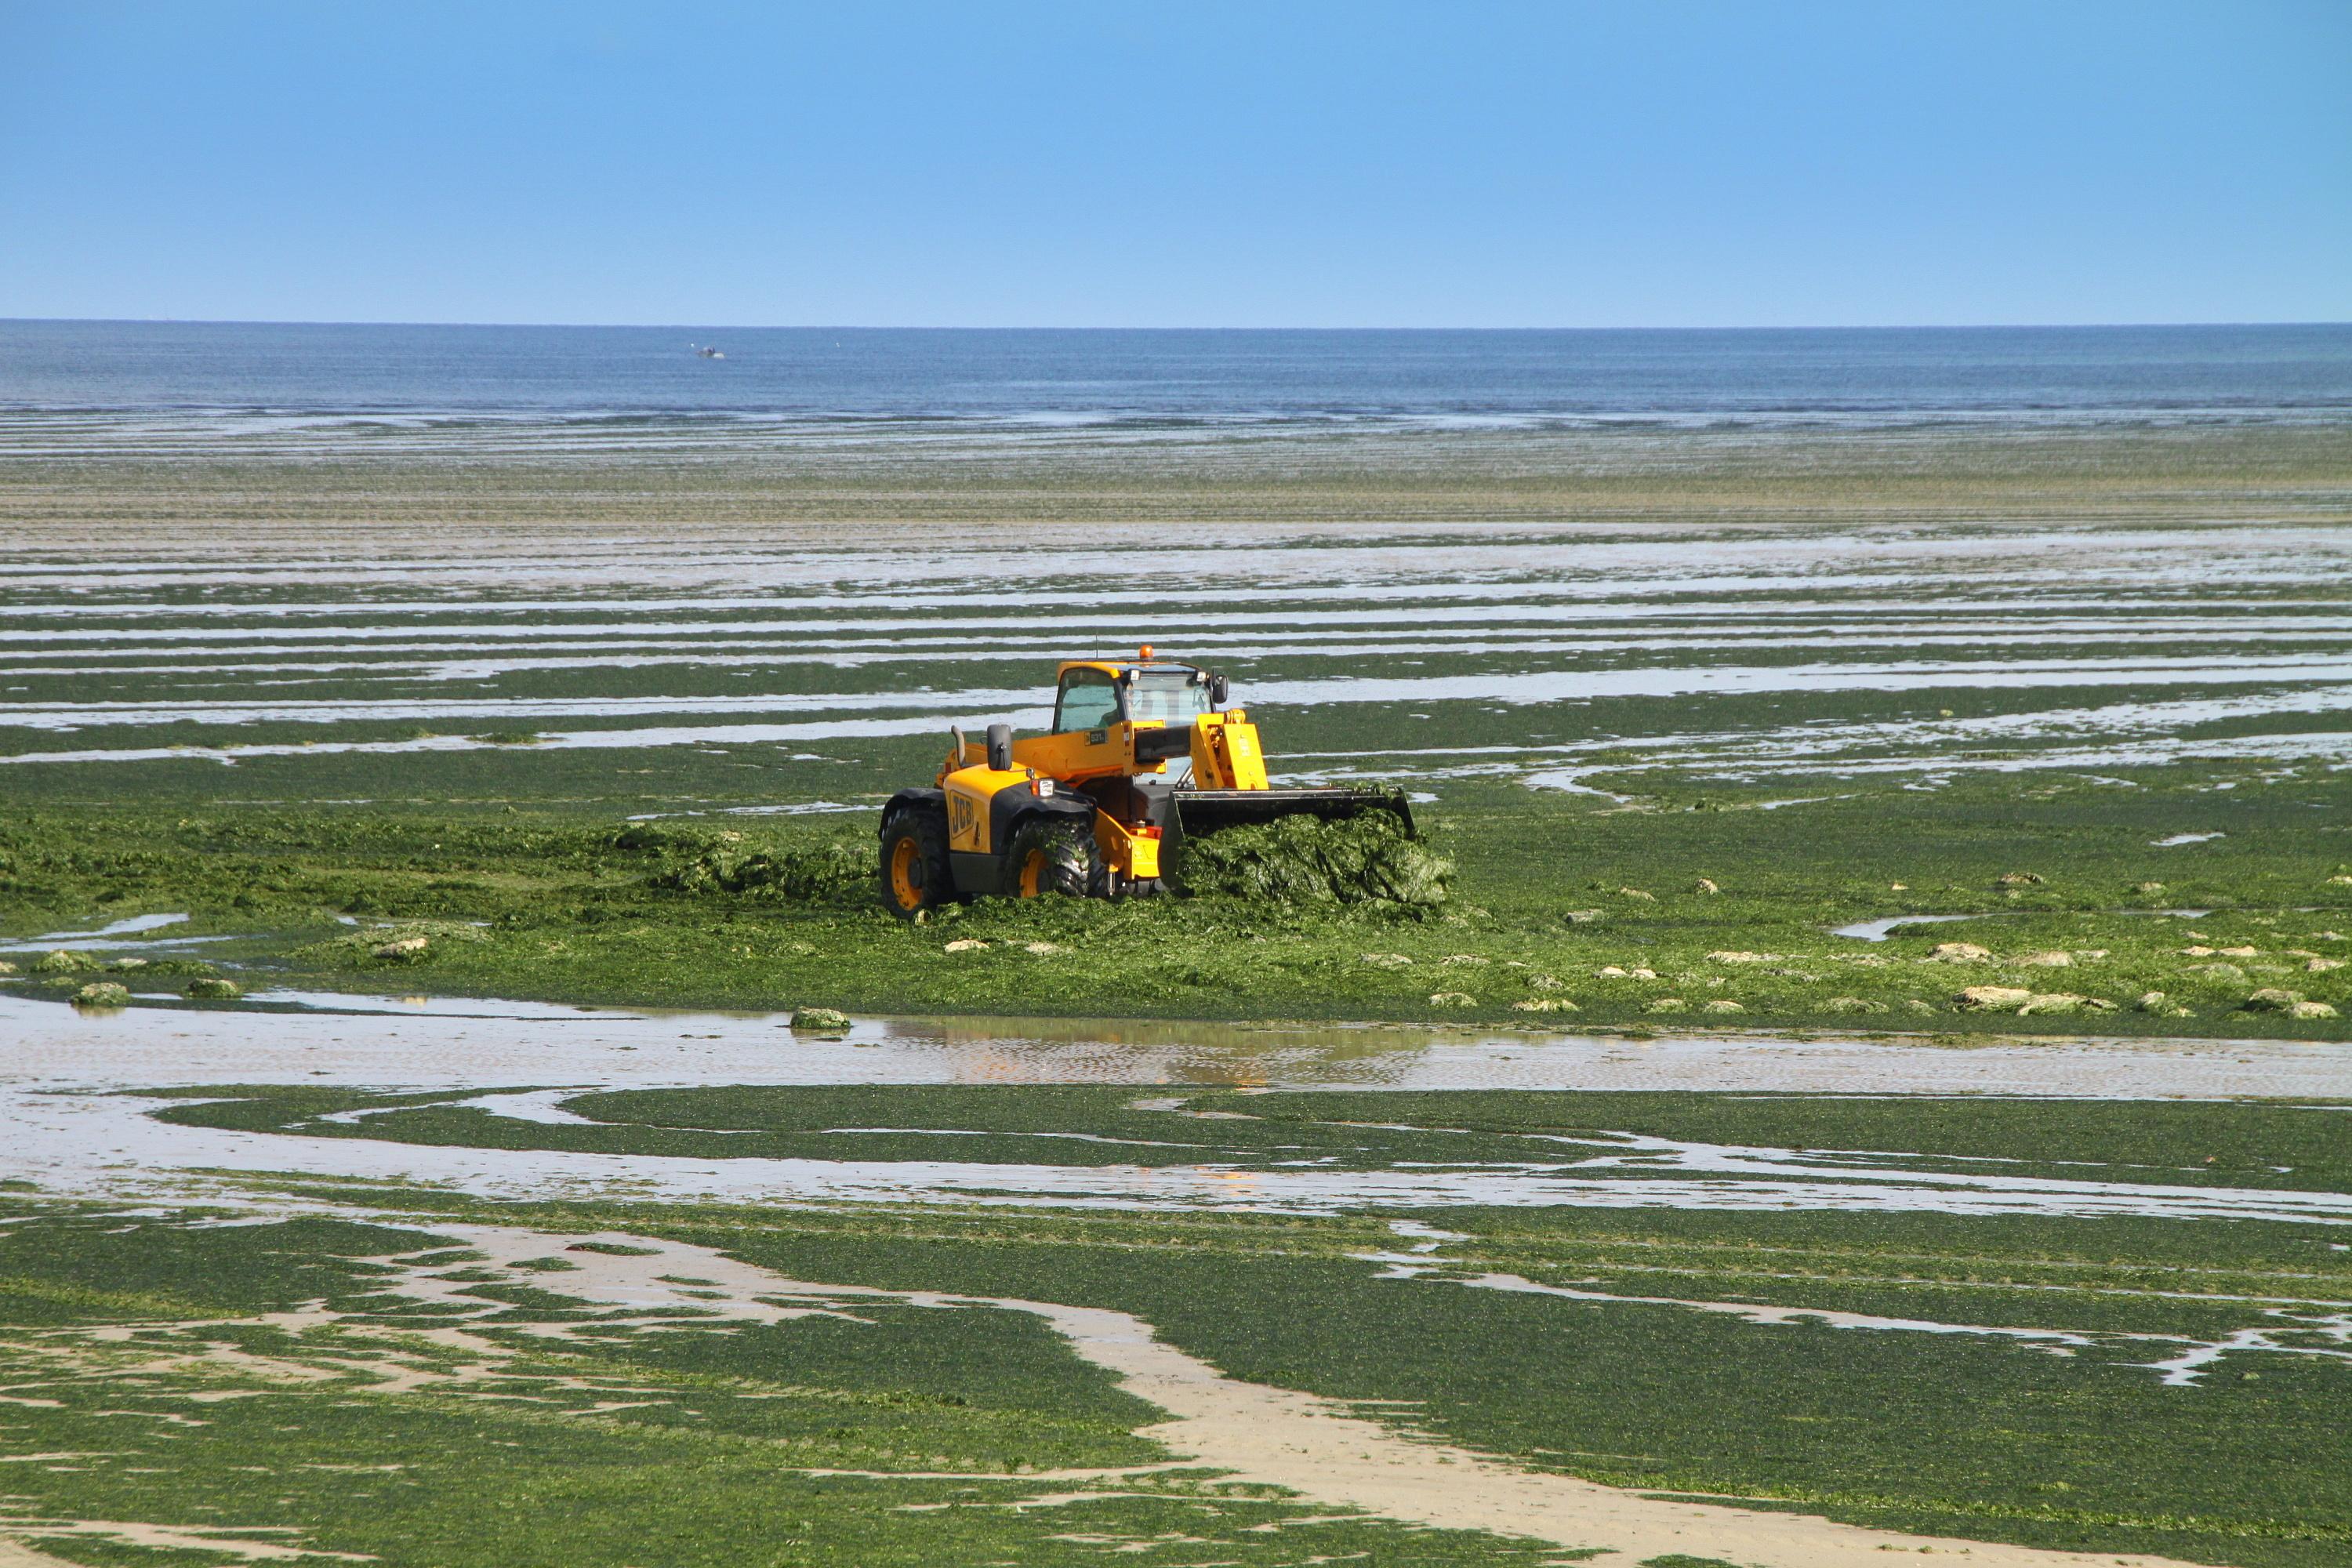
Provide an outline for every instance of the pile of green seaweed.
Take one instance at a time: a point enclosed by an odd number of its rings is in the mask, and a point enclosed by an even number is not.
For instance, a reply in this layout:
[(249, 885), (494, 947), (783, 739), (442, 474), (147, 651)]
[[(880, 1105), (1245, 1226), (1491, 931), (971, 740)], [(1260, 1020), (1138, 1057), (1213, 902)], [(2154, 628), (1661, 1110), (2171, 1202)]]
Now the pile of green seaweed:
[(1431, 908), (1445, 902), (1454, 863), (1409, 834), (1396, 816), (1375, 811), (1347, 821), (1328, 821), (1304, 815), (1186, 838), (1177, 873), (1184, 892), (1295, 904), (1384, 904)]
[(761, 849), (743, 849), (729, 844), (706, 845), (682, 863), (653, 879), (655, 885), (688, 892), (720, 892), (777, 902), (820, 903), (872, 892), (875, 881), (875, 857), (868, 840), (840, 838)]

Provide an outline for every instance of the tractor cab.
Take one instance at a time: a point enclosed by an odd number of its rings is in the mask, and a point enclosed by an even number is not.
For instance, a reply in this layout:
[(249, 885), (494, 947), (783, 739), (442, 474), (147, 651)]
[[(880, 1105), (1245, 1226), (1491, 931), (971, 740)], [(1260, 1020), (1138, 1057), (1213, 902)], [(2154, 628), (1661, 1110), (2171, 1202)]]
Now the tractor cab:
[(1106, 730), (1121, 722), (1155, 721), (1171, 728), (1189, 729), (1195, 720), (1222, 709), (1228, 695), (1224, 678), (1193, 665), (1173, 661), (1148, 661), (1122, 665), (1105, 661), (1070, 661), (1059, 666), (1053, 733), (1066, 734)]

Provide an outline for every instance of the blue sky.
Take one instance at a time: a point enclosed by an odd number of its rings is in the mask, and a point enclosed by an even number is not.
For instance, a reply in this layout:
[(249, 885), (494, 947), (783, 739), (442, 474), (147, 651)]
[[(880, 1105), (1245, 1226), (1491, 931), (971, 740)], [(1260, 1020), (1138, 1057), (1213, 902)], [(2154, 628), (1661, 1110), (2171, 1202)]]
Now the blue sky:
[(1350, 4), (685, 5), (0, 2), (0, 316), (867, 325), (1648, 326), (2352, 320), (2352, 3), (2011, 4)]

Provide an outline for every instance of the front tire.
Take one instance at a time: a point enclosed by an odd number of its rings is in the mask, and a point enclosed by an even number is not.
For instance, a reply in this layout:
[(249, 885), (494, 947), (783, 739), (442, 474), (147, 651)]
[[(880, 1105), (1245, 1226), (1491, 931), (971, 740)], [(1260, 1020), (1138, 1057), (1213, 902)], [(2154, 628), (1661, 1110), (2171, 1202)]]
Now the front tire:
[(1003, 889), (1010, 897), (1033, 898), (1054, 894), (1079, 897), (1087, 895), (1095, 879), (1095, 846), (1088, 826), (1061, 818), (1033, 818), (1014, 830), (1005, 853)]
[(947, 834), (943, 819), (934, 813), (919, 810), (902, 811), (885, 824), (880, 844), (879, 889), (884, 906), (901, 917), (909, 920), (947, 901), (954, 892), (947, 851)]

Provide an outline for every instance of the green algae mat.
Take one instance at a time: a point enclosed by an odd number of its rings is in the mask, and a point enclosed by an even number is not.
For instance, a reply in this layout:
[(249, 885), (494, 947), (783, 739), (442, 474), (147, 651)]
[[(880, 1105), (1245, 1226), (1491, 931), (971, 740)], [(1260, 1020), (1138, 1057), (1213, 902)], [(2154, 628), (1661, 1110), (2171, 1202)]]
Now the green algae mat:
[[(140, 1092), (121, 1114), (238, 1136), (257, 1166), (287, 1145), (393, 1144), (457, 1156), (439, 1186), (252, 1173), (169, 1198), (159, 1145), (144, 1184), (112, 1203), (9, 1194), (0, 1258), (12, 1494), (0, 1521), (65, 1561), (108, 1564), (260, 1543), (403, 1563), (1094, 1561), (1106, 1552), (1191, 1563), (1673, 1561), (1661, 1529), (1737, 1547), (1698, 1560), (1797, 1564), (1923, 1546), (1988, 1561), (2326, 1565), (2352, 1545), (2343, 1399), (2352, 1365), (2352, 1211), (2340, 1102), (2126, 1103), (1756, 1095), (841, 1086), (419, 1094), (307, 1087)], [(649, 1201), (608, 1173), (605, 1196), (473, 1196), (499, 1155), (740, 1166), (737, 1200)], [(828, 1163), (882, 1172), (905, 1195), (866, 1203), (763, 1197), (785, 1171)], [(986, 1199), (955, 1193), (992, 1166), (1012, 1177)], [(1183, 1174), (1223, 1184), (1223, 1197), (1186, 1196)]]
[[(1582, 1028), (1817, 1028), (2347, 1039), (2352, 1018), (2352, 840), (2327, 829), (2352, 817), (2352, 773), (2267, 779), (2177, 765), (2141, 772), (2133, 789), (2060, 780), (2022, 796), (2009, 780), (1955, 780), (1931, 795), (1889, 784), (1780, 812), (1722, 790), (1656, 793), (1634, 812), (1496, 784), (1457, 784), (1421, 844), (1410, 898), (1314, 843), (1281, 874), (1257, 845), (1231, 858), (1253, 889), (1130, 902), (980, 900), (913, 926), (883, 912), (870, 885), (871, 836), (832, 818), (600, 825), (547, 810), (108, 805), (45, 809), (0, 823), (0, 927), (16, 934), (14, 988), (62, 1000), (113, 962), (145, 960), (148, 997), (216, 973), (244, 984), (776, 1010), (806, 1005), (887, 1014), (1451, 1021)], [(150, 913), (188, 919), (57, 960), (37, 938)], [(2214, 837), (2158, 848), (2197, 825)]]

